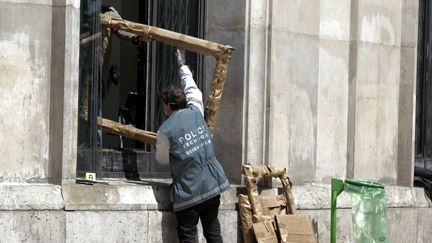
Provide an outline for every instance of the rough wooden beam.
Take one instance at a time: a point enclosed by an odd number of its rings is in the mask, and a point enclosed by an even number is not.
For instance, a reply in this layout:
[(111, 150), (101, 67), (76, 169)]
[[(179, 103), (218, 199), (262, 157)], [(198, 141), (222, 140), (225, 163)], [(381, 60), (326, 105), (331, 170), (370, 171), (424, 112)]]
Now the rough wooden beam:
[(97, 122), (98, 125), (102, 127), (103, 131), (136, 140), (146, 143), (153, 144), (157, 143), (156, 142), (156, 133), (143, 130), (137, 128), (131, 125), (126, 125), (104, 118), (98, 117)]

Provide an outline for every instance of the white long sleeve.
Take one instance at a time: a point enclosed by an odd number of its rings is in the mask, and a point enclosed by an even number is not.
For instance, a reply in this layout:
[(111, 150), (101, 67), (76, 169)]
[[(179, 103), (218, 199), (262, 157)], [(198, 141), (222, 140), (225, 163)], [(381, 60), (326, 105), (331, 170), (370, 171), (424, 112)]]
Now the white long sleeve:
[[(187, 104), (189, 105), (193, 105), (199, 109), (203, 116), (203, 109), (202, 92), (198, 88), (193, 78), (193, 76), (188, 66), (183, 65), (179, 70), (182, 88), (186, 96)], [(169, 165), (169, 155), (170, 143), (168, 137), (162, 132), (158, 131), (156, 137), (157, 138), (155, 160), (160, 164), (165, 165)]]
[(180, 68), (179, 72), (181, 81), (181, 85), (186, 96), (187, 104), (196, 106), (200, 111), (203, 116), (203, 110), (203, 98), (202, 93), (198, 88), (194, 80), (191, 72), (188, 66), (184, 65)]
[(163, 133), (159, 131), (158, 131), (156, 136), (157, 140), (156, 147), (156, 151), (155, 158), (158, 163), (164, 165), (168, 165), (169, 163), (169, 153), (170, 143), (168, 137)]

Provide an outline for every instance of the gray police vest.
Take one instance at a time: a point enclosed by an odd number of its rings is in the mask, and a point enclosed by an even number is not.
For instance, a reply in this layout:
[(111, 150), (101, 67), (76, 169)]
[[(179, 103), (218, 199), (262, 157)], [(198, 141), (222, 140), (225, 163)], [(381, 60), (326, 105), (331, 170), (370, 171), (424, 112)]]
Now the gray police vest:
[(198, 108), (192, 105), (184, 109), (173, 112), (167, 120), (160, 126), (159, 131), (163, 133), (168, 137), (170, 144), (170, 164), (173, 181), (171, 188), (171, 195), (173, 202), (173, 212), (179, 211), (203, 202), (218, 195), (229, 188), (229, 184), (222, 167), (215, 156), (213, 140), (210, 132)]

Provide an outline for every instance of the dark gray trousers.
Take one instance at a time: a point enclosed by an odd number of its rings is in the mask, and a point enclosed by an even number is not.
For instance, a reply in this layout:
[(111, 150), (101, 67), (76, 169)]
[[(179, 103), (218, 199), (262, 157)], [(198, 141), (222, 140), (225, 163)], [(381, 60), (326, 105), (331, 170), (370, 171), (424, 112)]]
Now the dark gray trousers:
[(207, 243), (222, 243), (220, 224), (218, 220), (218, 211), (220, 203), (220, 195), (219, 195), (202, 203), (178, 212), (176, 212), (177, 225), (177, 229), (178, 237), (181, 243), (197, 243), (197, 227), (198, 221), (200, 218), (202, 226), (204, 236), (206, 239)]

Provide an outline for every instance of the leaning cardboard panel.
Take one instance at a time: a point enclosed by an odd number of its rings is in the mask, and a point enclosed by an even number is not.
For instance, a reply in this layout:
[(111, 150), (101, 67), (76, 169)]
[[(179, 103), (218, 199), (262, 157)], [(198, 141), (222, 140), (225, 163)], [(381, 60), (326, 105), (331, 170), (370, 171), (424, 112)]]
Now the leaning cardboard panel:
[(296, 214), (298, 215), (276, 215), (275, 218), (276, 218), (277, 232), (281, 242), (286, 243), (296, 242), (297, 243), (317, 243), (315, 236), (311, 217), (307, 215), (302, 215)]
[(277, 214), (283, 213), (294, 214), (295, 212), (295, 206), (293, 197), (291, 189), (292, 188), (292, 184), (289, 179), (285, 174), (285, 169), (281, 167), (277, 167), (268, 165), (264, 166), (265, 165), (260, 166), (244, 165), (242, 169), (242, 173), (244, 176), (244, 181), (246, 185), (248, 196), (251, 204), (252, 212), (254, 218), (254, 222), (266, 220), (270, 216), (275, 214), (266, 214), (265, 211), (268, 210), (268, 206), (273, 206), (279, 203), (282, 203), (277, 196), (273, 197), (273, 203), (271, 198), (266, 198), (266, 205), (263, 204), (263, 197), (259, 196), (257, 184), (260, 178), (267, 177), (279, 177), (282, 183), (283, 189), (283, 194), (285, 198), (286, 212), (281, 211)]
[(251, 206), (247, 195), (240, 194), (239, 197), (239, 212), (242, 231), (243, 239), (243, 243), (251, 243), (255, 242), (252, 230), (253, 224), (251, 208)]
[(139, 35), (151, 35), (156, 41), (190, 51), (215, 57), (216, 61), (216, 67), (213, 76), (204, 113), (205, 113), (205, 118), (212, 134), (215, 132), (216, 117), (219, 107), (222, 95), (230, 58), (234, 49), (230, 46), (216, 43), (190, 36), (160, 28), (133, 22), (107, 16), (101, 14), (101, 24), (109, 27), (109, 28), (122, 30)]
[(278, 239), (273, 226), (272, 222), (268, 221), (264, 221), (266, 222), (261, 222), (253, 224), (253, 228), (256, 239), (258, 243), (278, 243)]
[[(285, 173), (285, 169), (280, 167), (268, 166), (256, 166), (246, 165), (242, 167), (242, 172), (246, 186), (247, 191), (247, 195), (239, 195), (239, 209), (243, 235), (243, 239), (245, 243), (254, 242), (272, 242), (277, 238), (274, 238), (275, 232), (269, 233), (267, 232), (274, 221), (274, 215), (282, 214), (293, 213), (295, 208), (291, 190), (291, 183)], [(257, 185), (257, 181), (261, 178), (270, 176), (281, 178), (284, 189), (284, 193), (280, 195), (270, 196), (259, 196)], [(254, 222), (253, 226), (251, 226), (251, 222)]]

